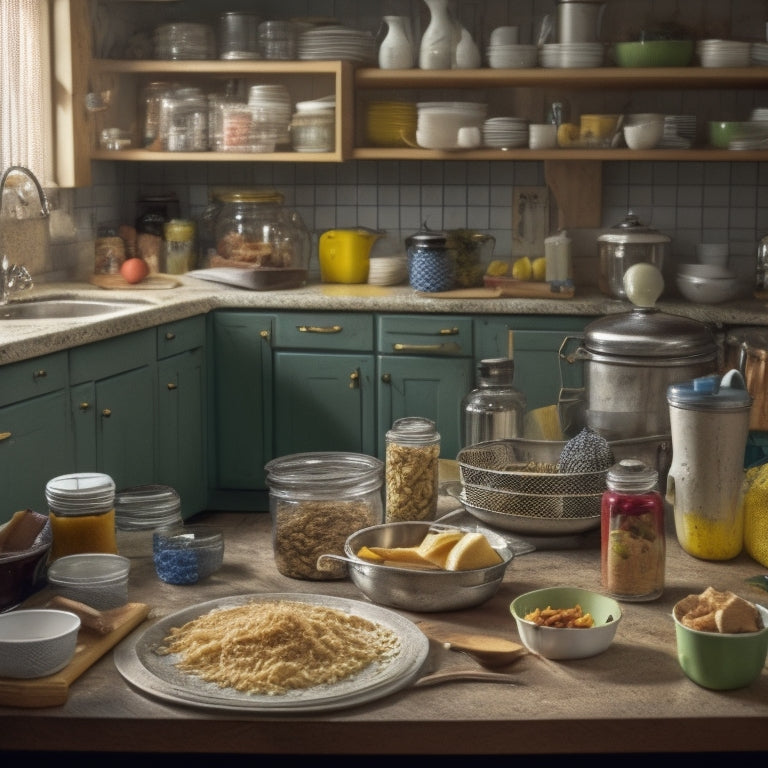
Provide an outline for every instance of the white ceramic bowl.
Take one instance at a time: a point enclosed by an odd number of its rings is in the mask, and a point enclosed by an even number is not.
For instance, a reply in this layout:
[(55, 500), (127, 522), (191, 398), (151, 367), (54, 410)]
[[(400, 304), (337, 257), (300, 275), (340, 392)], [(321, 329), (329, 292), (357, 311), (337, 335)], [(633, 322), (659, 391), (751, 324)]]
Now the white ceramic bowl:
[(731, 278), (736, 277), (735, 273), (726, 267), (714, 264), (698, 263), (689, 263), (685, 264), (679, 264), (677, 268), (679, 274), (693, 277), (708, 278)]
[(676, 279), (677, 286), (683, 296), (691, 302), (709, 304), (722, 303), (736, 298), (742, 290), (741, 285), (737, 277), (727, 277), (723, 278), (694, 276), (678, 272)]
[(0, 677), (27, 679), (48, 676), (64, 668), (74, 657), (81, 620), (76, 614), (66, 611), (47, 609), (26, 609), (0, 614)]
[(623, 126), (624, 138), (628, 147), (634, 150), (645, 150), (654, 148), (659, 144), (663, 136), (664, 128), (664, 124), (663, 115), (660, 119), (650, 119), (645, 122), (638, 122), (628, 123)]
[[(607, 596), (589, 590), (572, 587), (551, 587), (528, 592), (518, 597), (511, 603), (510, 610), (515, 620), (520, 638), (528, 650), (549, 659), (556, 660), (587, 658), (602, 653), (611, 645), (623, 615), (618, 602)], [(584, 612), (591, 614), (594, 620), (594, 626), (590, 628), (557, 628), (538, 625), (523, 618), (537, 608), (544, 610), (548, 607), (556, 609), (572, 608), (579, 604)]]

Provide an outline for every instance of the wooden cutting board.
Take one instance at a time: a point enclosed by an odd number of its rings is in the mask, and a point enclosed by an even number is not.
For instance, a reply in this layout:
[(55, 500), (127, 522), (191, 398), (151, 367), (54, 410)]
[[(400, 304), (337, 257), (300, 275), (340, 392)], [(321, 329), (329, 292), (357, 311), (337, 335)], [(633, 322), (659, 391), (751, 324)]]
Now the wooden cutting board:
[(516, 298), (563, 299), (568, 299), (574, 296), (576, 290), (572, 287), (553, 287), (550, 283), (544, 282), (522, 281), (510, 281), (509, 285), (500, 285), (493, 287), (482, 287), (459, 289), (440, 292), (417, 292), (417, 295), (427, 298), (468, 299)]
[(69, 665), (62, 670), (48, 677), (29, 679), (16, 679), (0, 677), (0, 706), (9, 706), (29, 708), (39, 708), (59, 706), (67, 701), (70, 686), (91, 666), (147, 618), (150, 606), (140, 603), (129, 603), (126, 607), (124, 619), (107, 634), (102, 634), (82, 626), (79, 632), (75, 654)]
[(179, 286), (181, 283), (178, 279), (168, 275), (162, 274), (157, 274), (149, 275), (141, 282), (132, 284), (127, 282), (120, 274), (94, 274), (89, 277), (89, 282), (102, 288), (109, 289), (134, 290), (147, 290), (170, 289)]

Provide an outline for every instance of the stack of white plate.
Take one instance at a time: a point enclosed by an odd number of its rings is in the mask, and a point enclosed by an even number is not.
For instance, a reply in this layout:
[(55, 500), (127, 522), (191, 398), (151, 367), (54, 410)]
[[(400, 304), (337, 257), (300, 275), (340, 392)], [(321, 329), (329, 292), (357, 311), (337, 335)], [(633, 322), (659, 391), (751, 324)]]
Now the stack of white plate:
[(751, 44), (750, 53), (750, 61), (752, 65), (763, 66), (768, 65), (768, 42), (757, 42)]
[(397, 285), (404, 282), (408, 278), (407, 260), (407, 256), (403, 254), (401, 255), (390, 255), (371, 258), (369, 264), (368, 283), (374, 285)]
[(528, 121), (522, 118), (512, 117), (496, 117), (487, 119), (483, 125), (483, 144), (488, 147), (507, 149), (528, 146)]
[(377, 62), (378, 56), (375, 38), (370, 32), (339, 25), (317, 26), (302, 32), (299, 37), (297, 51), (299, 60), (332, 60), (341, 59), (373, 64)]
[(659, 148), (676, 149), (686, 149), (691, 147), (696, 137), (696, 115), (665, 115), (664, 122), (664, 130), (662, 139), (658, 146)]
[(756, 108), (751, 111), (750, 120), (752, 122), (768, 122), (768, 108)]
[(254, 122), (257, 127), (268, 134), (274, 133), (274, 139), (276, 144), (290, 143), (289, 127), (292, 116), (292, 108), (290, 94), (285, 86), (277, 84), (271, 85), (255, 85), (250, 87), (249, 92), (248, 105), (252, 113)]
[(701, 66), (709, 68), (734, 67), (748, 67), (750, 63), (751, 46), (749, 42), (713, 39), (698, 41), (696, 48)]
[(582, 43), (550, 43), (542, 44), (539, 49), (539, 62), (542, 67), (551, 68), (591, 68), (604, 66), (604, 45), (599, 42), (584, 42)]
[(486, 50), (486, 57), (490, 68), (500, 69), (509, 68), (532, 68), (538, 66), (538, 46), (531, 44), (489, 44)]

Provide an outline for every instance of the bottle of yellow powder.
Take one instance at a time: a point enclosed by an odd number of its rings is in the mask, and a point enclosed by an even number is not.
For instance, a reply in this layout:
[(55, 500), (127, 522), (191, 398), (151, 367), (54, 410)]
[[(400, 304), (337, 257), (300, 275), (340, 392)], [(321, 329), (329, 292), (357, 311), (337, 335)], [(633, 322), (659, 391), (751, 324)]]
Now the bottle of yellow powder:
[(102, 553), (117, 554), (114, 501), (115, 497), (115, 482), (109, 475), (98, 473), (76, 473), (56, 477), (47, 482), (45, 491), (50, 513), (52, 544), (49, 561), (68, 555), (82, 553)]

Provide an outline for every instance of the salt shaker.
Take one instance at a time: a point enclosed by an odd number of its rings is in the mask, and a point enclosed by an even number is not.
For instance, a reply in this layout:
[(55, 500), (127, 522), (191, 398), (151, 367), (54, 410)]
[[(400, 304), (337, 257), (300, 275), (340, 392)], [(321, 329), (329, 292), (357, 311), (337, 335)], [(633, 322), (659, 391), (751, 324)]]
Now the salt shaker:
[(601, 562), (602, 584), (607, 593), (619, 600), (632, 602), (651, 601), (661, 596), (664, 585), (665, 559), (664, 508), (663, 500), (658, 488), (658, 472), (639, 459), (627, 458), (613, 465), (607, 475), (607, 489), (603, 494), (601, 504)]
[(436, 516), (438, 495), (439, 475), (440, 434), (431, 420), (419, 417), (407, 417), (396, 420), (386, 435), (385, 478), (386, 489), (385, 510), (385, 522), (433, 520)]

